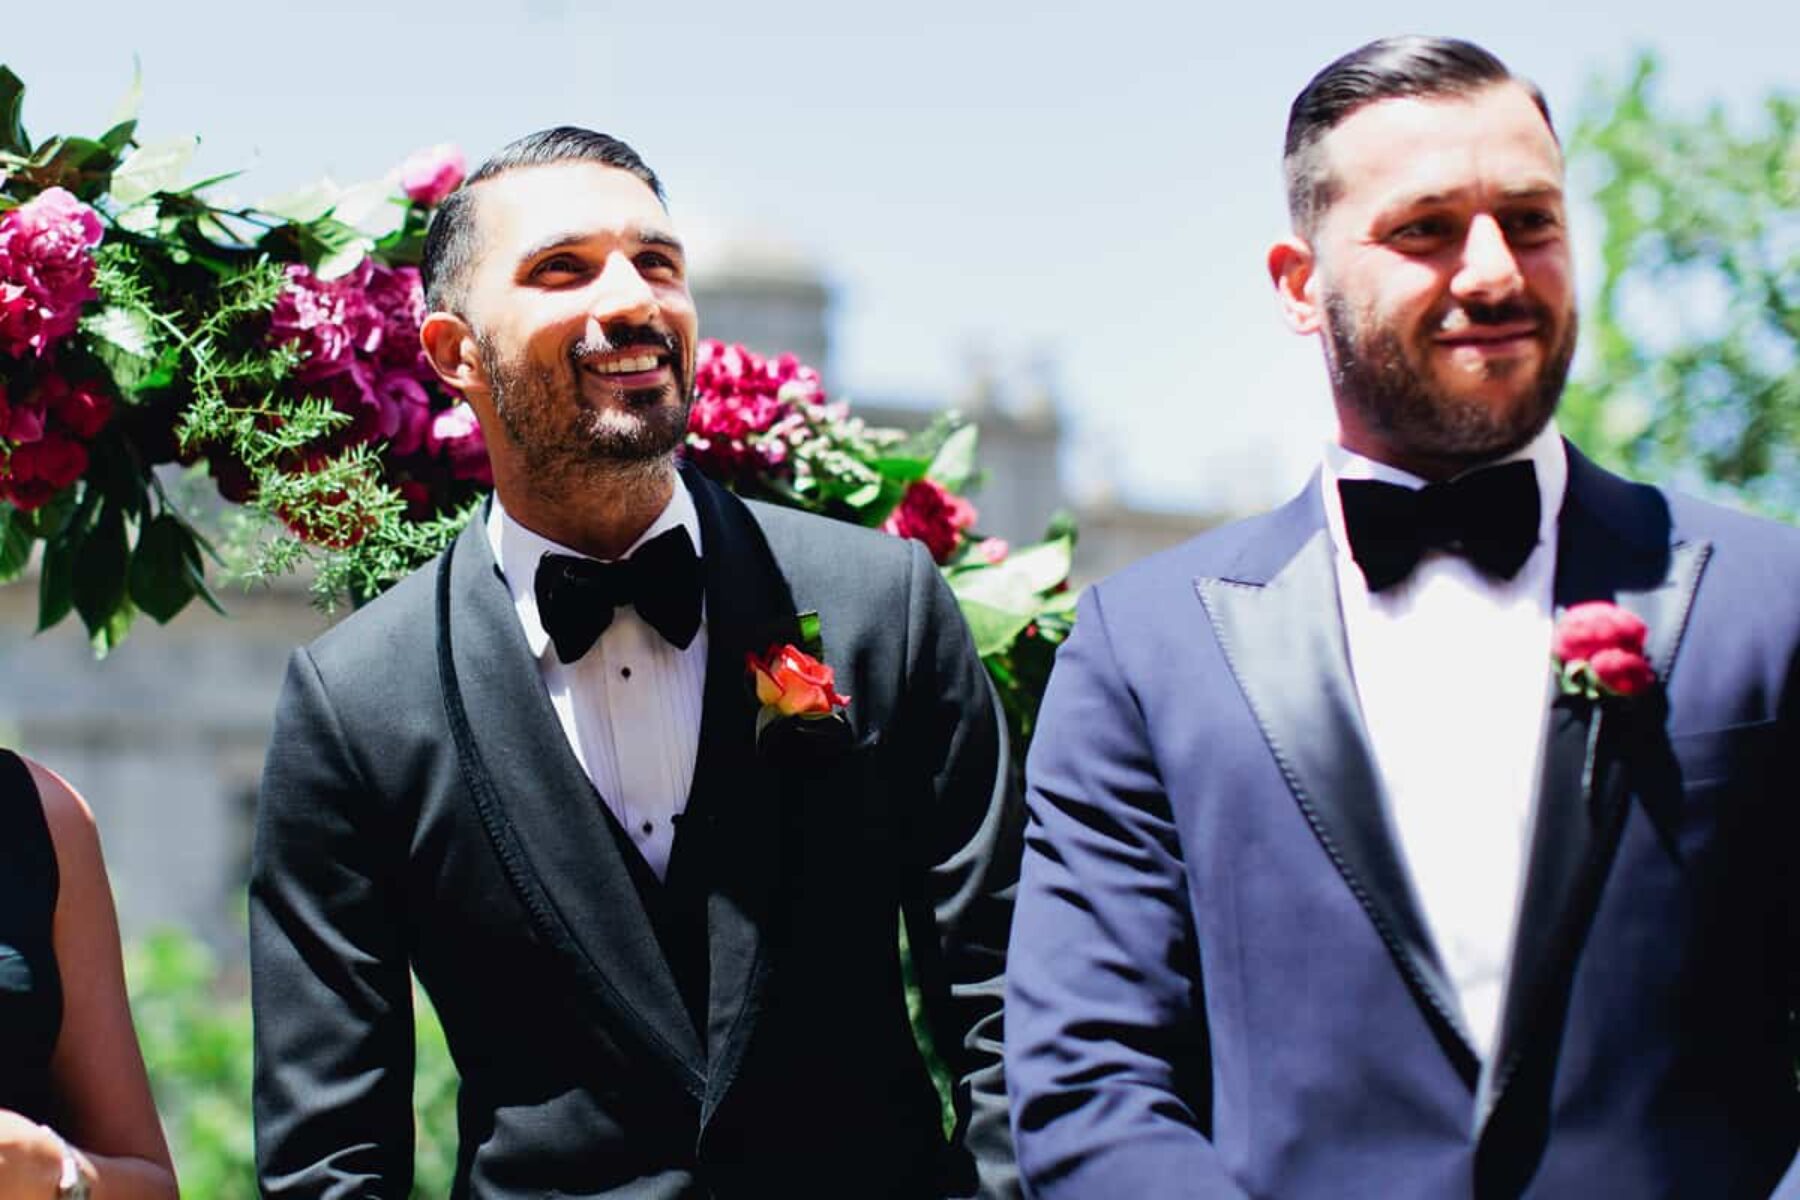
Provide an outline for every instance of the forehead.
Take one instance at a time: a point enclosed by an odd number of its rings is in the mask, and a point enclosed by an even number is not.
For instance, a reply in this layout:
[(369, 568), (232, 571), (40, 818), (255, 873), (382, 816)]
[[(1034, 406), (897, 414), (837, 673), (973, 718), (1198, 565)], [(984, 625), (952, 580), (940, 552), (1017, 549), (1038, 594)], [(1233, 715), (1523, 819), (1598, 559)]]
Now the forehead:
[(1526, 89), (1509, 81), (1463, 96), (1388, 99), (1369, 104), (1353, 113), (1323, 138), (1326, 166), (1337, 187), (1337, 206), (1355, 207), (1398, 202), (1412, 196), (1442, 195), (1473, 190), (1561, 187), (1562, 156), (1545, 119)]
[(482, 260), (505, 263), (550, 236), (604, 237), (632, 236), (645, 229), (671, 233), (668, 216), (647, 183), (625, 170), (587, 161), (572, 161), (512, 169), (477, 185), (478, 198), (476, 227)]

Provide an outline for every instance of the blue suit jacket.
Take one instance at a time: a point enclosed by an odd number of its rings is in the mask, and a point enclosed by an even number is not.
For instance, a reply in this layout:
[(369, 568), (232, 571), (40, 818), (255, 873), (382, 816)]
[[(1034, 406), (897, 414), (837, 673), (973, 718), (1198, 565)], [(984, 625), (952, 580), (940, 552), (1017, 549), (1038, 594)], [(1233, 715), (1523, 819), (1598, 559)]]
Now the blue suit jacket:
[[(1317, 482), (1281, 510), (1220, 529), (1126, 571), (1089, 591), (1049, 686), (1029, 765), (1031, 823), (1008, 966), (1007, 1065), (1019, 1162), (1037, 1197), (1153, 1197), (1768, 1196), (1800, 1143), (1790, 1012), (1794, 1004), (1796, 767), (1800, 749), (1800, 533), (1612, 477), (1572, 450), (1555, 585), (1556, 605), (1612, 599), (1644, 617), (1661, 688), (1622, 707), (1553, 699), (1506, 999), (1494, 1055), (1485, 1065), (1473, 1050), (1389, 828), (1349, 669)], [(1447, 663), (1433, 684), (1447, 704), (1483, 684)]]

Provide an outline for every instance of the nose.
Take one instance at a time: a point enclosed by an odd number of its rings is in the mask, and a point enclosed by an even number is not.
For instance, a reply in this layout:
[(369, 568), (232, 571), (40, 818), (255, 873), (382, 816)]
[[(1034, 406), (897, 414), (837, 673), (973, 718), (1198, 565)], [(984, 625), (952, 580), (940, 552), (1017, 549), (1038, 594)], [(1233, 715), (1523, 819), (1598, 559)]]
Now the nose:
[(1459, 268), (1452, 282), (1452, 291), (1460, 298), (1491, 302), (1514, 294), (1523, 287), (1523, 278), (1518, 262), (1500, 224), (1490, 214), (1480, 214), (1469, 226)]
[(658, 305), (654, 291), (628, 256), (616, 251), (607, 258), (596, 281), (589, 314), (590, 320), (601, 326), (616, 323), (649, 324), (658, 313)]

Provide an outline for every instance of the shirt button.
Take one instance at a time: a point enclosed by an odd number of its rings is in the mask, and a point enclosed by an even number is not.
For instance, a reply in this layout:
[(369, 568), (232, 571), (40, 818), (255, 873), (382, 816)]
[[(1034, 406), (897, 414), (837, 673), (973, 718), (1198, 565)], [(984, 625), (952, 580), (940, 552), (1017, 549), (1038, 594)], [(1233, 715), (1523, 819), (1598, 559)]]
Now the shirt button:
[(627, 666), (621, 668), (620, 673), (621, 677), (625, 679), (630, 679), (632, 675), (631, 667)]
[(654, 827), (653, 822), (646, 820), (641, 827), (642, 833), (647, 836), (653, 833)]

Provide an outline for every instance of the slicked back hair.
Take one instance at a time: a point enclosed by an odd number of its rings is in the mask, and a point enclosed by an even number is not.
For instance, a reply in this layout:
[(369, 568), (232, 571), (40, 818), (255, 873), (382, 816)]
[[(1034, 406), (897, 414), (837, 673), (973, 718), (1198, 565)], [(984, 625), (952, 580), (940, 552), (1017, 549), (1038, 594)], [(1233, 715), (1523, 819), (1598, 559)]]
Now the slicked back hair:
[(1514, 75), (1496, 56), (1471, 42), (1419, 35), (1377, 39), (1339, 58), (1315, 75), (1292, 102), (1287, 126), (1283, 165), (1290, 216), (1295, 230), (1310, 240), (1323, 213), (1337, 197), (1340, 182), (1332, 175), (1321, 144), (1327, 134), (1358, 110), (1377, 101), (1401, 98), (1465, 96), (1497, 84), (1513, 82), (1527, 89), (1555, 137), (1547, 102), (1537, 85)]
[(532, 133), (509, 143), (480, 165), (436, 210), (429, 225), (422, 256), (421, 273), (428, 309), (461, 313), (468, 269), (476, 254), (476, 185), (512, 170), (568, 162), (590, 162), (627, 171), (644, 182), (666, 209), (666, 199), (659, 179), (631, 146), (616, 138), (580, 127), (560, 126)]

